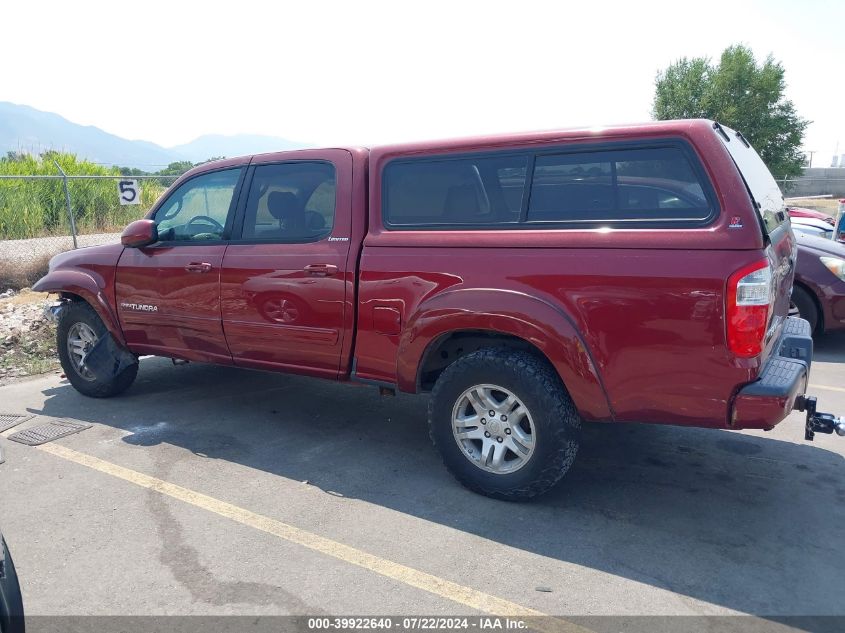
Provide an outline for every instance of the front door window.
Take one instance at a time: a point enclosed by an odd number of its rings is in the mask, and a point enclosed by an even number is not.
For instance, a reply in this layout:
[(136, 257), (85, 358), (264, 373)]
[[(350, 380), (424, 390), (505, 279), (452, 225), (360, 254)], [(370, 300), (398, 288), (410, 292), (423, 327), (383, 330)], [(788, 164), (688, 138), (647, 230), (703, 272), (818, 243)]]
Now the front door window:
[(165, 202), (156, 212), (155, 216), (160, 242), (220, 240), (226, 238), (227, 226), (234, 195), (240, 175), (241, 169), (229, 169), (198, 176), (187, 181), (169, 196)]

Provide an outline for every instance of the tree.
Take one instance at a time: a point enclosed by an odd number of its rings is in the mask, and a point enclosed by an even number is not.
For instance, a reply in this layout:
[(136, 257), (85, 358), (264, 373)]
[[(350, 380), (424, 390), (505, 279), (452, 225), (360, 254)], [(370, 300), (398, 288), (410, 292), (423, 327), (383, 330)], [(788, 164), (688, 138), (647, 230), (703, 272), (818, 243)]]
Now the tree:
[(742, 132), (759, 153), (771, 172), (777, 177), (801, 175), (804, 161), (801, 145), (805, 131), (810, 122), (798, 116), (792, 101), (785, 98), (785, 72), (781, 64), (775, 61), (770, 54), (760, 66), (749, 47), (735, 44), (724, 51), (717, 65), (713, 65), (709, 58), (683, 58), (657, 74), (652, 114), (658, 120), (685, 118), (709, 118)]
[(167, 176), (181, 176), (181, 175), (194, 167), (193, 163), (189, 161), (179, 161), (171, 163), (165, 168), (155, 172), (156, 175)]

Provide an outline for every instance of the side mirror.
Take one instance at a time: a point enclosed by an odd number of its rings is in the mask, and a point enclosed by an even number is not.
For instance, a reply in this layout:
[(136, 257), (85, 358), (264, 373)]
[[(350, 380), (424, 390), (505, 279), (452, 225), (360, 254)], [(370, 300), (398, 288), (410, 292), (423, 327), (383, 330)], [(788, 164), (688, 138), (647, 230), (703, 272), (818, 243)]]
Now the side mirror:
[(133, 222), (128, 225), (121, 235), (121, 242), (125, 247), (132, 248), (138, 248), (143, 247), (158, 241), (158, 234), (156, 225), (154, 221), (149, 219), (141, 219)]

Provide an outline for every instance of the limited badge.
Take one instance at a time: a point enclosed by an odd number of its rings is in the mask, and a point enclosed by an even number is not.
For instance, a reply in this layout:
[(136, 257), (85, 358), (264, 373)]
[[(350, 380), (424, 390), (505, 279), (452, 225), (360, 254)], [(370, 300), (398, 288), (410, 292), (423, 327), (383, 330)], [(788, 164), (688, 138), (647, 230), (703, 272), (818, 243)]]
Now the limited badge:
[(743, 226), (742, 220), (740, 216), (732, 216), (730, 221), (729, 228), (742, 228)]

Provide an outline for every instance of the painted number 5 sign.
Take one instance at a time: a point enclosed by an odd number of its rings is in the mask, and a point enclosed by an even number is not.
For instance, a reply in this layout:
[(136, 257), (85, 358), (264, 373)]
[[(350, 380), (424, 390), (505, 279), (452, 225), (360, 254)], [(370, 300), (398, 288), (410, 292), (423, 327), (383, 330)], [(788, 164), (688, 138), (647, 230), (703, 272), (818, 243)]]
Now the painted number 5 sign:
[(139, 181), (132, 179), (118, 181), (118, 186), (119, 200), (121, 205), (133, 205), (140, 204), (140, 193), (138, 183)]

